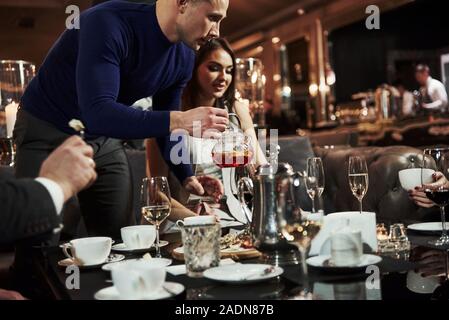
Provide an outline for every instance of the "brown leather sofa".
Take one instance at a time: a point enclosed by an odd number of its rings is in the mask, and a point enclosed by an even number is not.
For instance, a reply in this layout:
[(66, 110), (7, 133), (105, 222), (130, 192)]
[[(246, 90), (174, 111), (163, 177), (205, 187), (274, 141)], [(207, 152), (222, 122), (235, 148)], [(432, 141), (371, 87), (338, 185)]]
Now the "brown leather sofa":
[[(401, 222), (406, 224), (419, 221), (438, 221), (438, 211), (434, 209), (423, 209), (416, 206), (413, 202), (409, 200), (407, 192), (401, 188), (398, 176), (398, 171), (409, 167), (422, 165), (419, 155), (423, 152), (419, 149), (404, 146), (352, 148), (347, 146), (337, 146), (333, 148), (312, 147), (308, 138), (295, 136), (279, 137), (280, 152), (279, 161), (291, 163), (295, 170), (304, 171), (306, 167), (306, 158), (313, 155), (322, 158), (325, 172), (325, 186), (321, 206), (326, 213), (341, 211), (347, 211), (358, 210), (358, 200), (351, 194), (347, 175), (349, 155), (363, 155), (367, 162), (369, 174), (369, 189), (363, 201), (363, 210), (376, 212), (378, 222), (394, 223)], [(301, 186), (300, 197), (301, 207), (306, 210), (310, 210), (311, 202), (306, 193), (304, 186)]]
[(315, 154), (323, 159), (326, 181), (324, 198), (327, 212), (335, 211), (358, 210), (358, 202), (350, 190), (347, 174), (349, 156), (356, 155), (362, 155), (366, 160), (369, 173), (369, 187), (363, 201), (364, 210), (376, 212), (378, 221), (390, 223), (402, 222), (408, 224), (413, 222), (437, 219), (438, 215), (434, 216), (437, 210), (419, 208), (410, 200), (407, 193), (401, 186), (398, 175), (399, 170), (421, 165), (421, 150), (415, 148), (403, 146), (393, 146), (389, 147), (372, 147), (331, 149), (315, 148)]

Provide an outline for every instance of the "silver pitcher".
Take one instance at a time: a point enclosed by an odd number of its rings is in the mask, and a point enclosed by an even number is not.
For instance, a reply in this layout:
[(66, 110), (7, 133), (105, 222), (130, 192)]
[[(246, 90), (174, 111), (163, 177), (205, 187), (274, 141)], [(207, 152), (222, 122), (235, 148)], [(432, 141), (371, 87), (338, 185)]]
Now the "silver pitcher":
[[(240, 203), (246, 215), (251, 217), (251, 221), (250, 230), (255, 248), (262, 252), (262, 260), (267, 263), (278, 265), (299, 264), (296, 248), (288, 243), (282, 235), (281, 229), (287, 218), (296, 210), (300, 210), (295, 200), (294, 192), (294, 188), (300, 185), (301, 174), (295, 173), (290, 165), (286, 163), (279, 163), (275, 174), (273, 165), (268, 164), (260, 166), (252, 178), (244, 177), (240, 179), (238, 184), (239, 190), (239, 197)], [(247, 189), (253, 194), (253, 210), (249, 209), (243, 196)]]

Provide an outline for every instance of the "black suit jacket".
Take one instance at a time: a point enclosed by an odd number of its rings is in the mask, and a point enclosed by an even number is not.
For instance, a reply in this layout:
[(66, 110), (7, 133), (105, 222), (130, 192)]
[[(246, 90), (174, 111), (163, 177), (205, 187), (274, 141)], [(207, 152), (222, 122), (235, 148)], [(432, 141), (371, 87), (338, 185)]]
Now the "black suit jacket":
[(49, 232), (61, 225), (61, 216), (57, 214), (52, 198), (46, 188), (40, 183), (32, 179), (16, 179), (18, 180), (0, 181), (0, 244), (6, 244), (11, 243), (21, 239), (30, 237)]

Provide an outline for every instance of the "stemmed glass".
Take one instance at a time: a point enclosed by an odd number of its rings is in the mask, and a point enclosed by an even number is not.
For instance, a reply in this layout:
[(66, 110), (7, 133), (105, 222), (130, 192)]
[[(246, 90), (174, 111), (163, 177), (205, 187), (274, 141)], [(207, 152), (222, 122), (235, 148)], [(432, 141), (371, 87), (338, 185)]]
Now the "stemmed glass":
[(367, 166), (366, 162), (364, 158), (359, 156), (352, 156), (349, 158), (348, 175), (350, 188), (353, 194), (359, 202), (360, 208), (360, 213), (362, 213), (362, 201), (364, 197), (368, 190), (369, 184), (369, 179)]
[(422, 186), (427, 197), (440, 207), (442, 226), (442, 234), (440, 238), (429, 243), (435, 246), (443, 246), (449, 244), (449, 237), (447, 234), (445, 218), (445, 206), (449, 204), (449, 189), (447, 185), (437, 186), (433, 186), (429, 185), (429, 173), (427, 169), (432, 169), (437, 171), (447, 179), (449, 176), (448, 169), (449, 171), (449, 149), (445, 148), (436, 148), (432, 149), (425, 149), (423, 156), (423, 168), (421, 171), (421, 178)]
[(302, 298), (309, 298), (311, 292), (309, 287), (308, 270), (306, 259), (312, 241), (320, 231), (322, 224), (323, 216), (322, 212), (316, 213), (310, 213), (300, 210), (294, 210), (291, 215), (284, 217), (281, 227), (282, 234), (286, 240), (297, 248), (301, 255), (301, 262), (304, 279), (304, 283), (303, 288), (299, 295)]
[(156, 226), (156, 258), (162, 257), (160, 252), (159, 229), (161, 224), (169, 215), (171, 211), (171, 199), (169, 185), (166, 177), (157, 176), (157, 177), (144, 178), (142, 182), (141, 193), (141, 209), (143, 217), (150, 223)]
[(325, 183), (324, 172), (323, 166), (321, 158), (317, 157), (307, 158), (307, 167), (305, 176), (304, 176), (307, 192), (312, 201), (312, 213), (316, 213), (315, 206), (315, 199), (320, 197), (324, 190)]

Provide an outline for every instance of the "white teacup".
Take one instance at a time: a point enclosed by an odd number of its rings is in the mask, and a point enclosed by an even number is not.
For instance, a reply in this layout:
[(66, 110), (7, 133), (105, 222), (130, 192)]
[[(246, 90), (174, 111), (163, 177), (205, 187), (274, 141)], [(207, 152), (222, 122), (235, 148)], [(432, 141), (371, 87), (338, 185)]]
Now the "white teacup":
[(111, 270), (112, 279), (115, 287), (119, 293), (121, 299), (134, 300), (147, 299), (151, 299), (151, 296), (160, 290), (165, 280), (166, 274), (165, 265), (159, 261), (155, 262), (151, 260), (141, 260), (137, 261), (131, 261), (128, 263), (123, 263)]
[(127, 248), (132, 250), (150, 248), (153, 244), (156, 238), (156, 229), (154, 225), (138, 225), (134, 226), (130, 226), (121, 228), (121, 236), (123, 241)]
[(436, 171), (428, 168), (410, 168), (406, 169), (400, 170), (398, 174), (401, 185), (406, 191), (414, 189), (416, 186), (420, 186), (424, 183), (429, 183), (433, 182), (432, 174)]
[(109, 255), (111, 250), (112, 239), (108, 237), (89, 237), (85, 238), (75, 239), (67, 243), (63, 247), (63, 251), (66, 256), (74, 261), (78, 265), (94, 265), (104, 263)]
[(440, 281), (439, 277), (435, 276), (427, 277), (422, 277), (421, 274), (414, 271), (409, 271), (407, 274), (406, 287), (411, 291), (420, 294), (429, 294), (433, 293), (436, 288), (440, 285)]
[(331, 236), (331, 260), (335, 266), (354, 266), (360, 263), (361, 258), (363, 253), (363, 244), (362, 240), (361, 231), (357, 231), (353, 230), (355, 231), (339, 232), (333, 233)]

